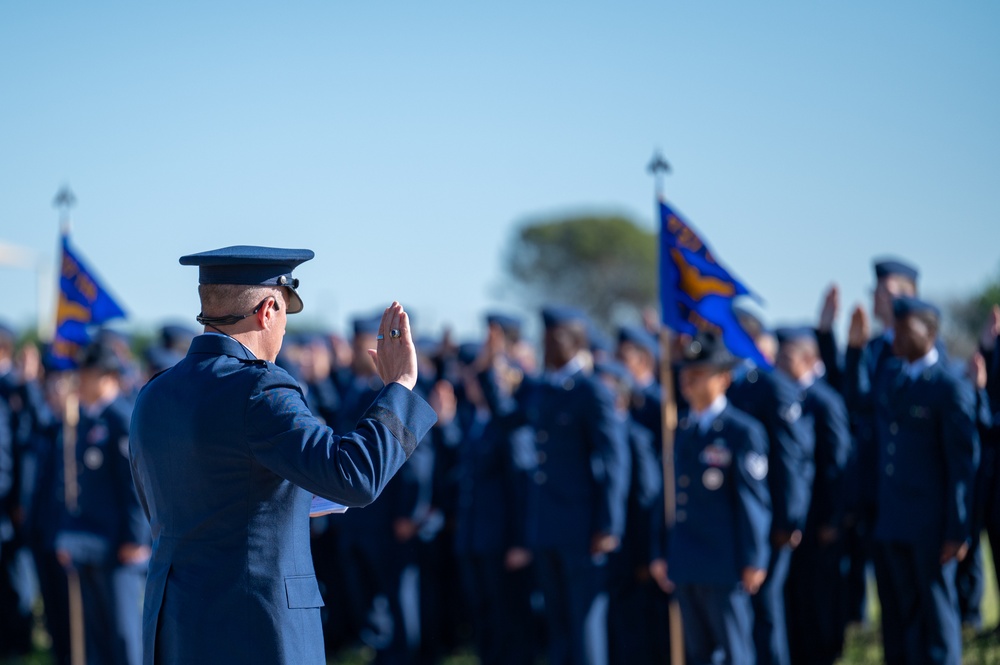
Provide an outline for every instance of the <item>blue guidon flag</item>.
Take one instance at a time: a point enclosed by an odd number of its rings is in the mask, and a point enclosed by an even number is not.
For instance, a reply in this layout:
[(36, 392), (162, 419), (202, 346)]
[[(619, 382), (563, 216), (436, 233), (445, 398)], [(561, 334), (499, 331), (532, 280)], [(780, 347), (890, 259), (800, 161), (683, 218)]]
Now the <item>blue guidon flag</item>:
[(63, 234), (61, 244), (62, 250), (55, 335), (52, 343), (51, 358), (56, 369), (72, 369), (76, 367), (76, 360), (80, 349), (91, 341), (89, 327), (102, 324), (109, 320), (126, 316), (123, 310), (98, 280), (94, 272), (89, 269), (69, 244), (68, 236)]
[(725, 345), (732, 354), (752, 361), (760, 367), (770, 368), (771, 364), (761, 353), (753, 340), (739, 322), (733, 310), (733, 302), (736, 297), (744, 295), (753, 297), (752, 293), (717, 261), (707, 245), (681, 217), (661, 199), (659, 203), (660, 221), (660, 300), (663, 324), (678, 333), (694, 335), (700, 330), (710, 330), (721, 336)]

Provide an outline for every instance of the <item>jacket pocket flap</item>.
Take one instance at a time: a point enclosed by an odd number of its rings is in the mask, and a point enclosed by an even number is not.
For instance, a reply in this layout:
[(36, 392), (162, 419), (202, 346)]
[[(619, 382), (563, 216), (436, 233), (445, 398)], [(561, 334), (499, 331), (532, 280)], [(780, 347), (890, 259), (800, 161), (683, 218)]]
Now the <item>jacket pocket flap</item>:
[(314, 575), (286, 576), (285, 583), (288, 605), (289, 609), (306, 608), (317, 608), (325, 605), (320, 593), (316, 579)]

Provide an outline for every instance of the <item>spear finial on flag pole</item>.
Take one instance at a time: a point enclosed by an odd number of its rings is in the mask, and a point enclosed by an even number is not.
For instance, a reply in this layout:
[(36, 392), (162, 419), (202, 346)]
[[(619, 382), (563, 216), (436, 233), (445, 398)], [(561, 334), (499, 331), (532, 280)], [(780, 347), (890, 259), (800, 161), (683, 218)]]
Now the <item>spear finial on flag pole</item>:
[[(660, 328), (660, 364), (662, 448), (662, 461), (664, 496), (664, 527), (669, 530), (675, 523), (676, 509), (674, 469), (674, 435), (677, 425), (677, 409), (671, 353), (671, 331), (666, 325)], [(678, 600), (674, 597), (670, 599), (668, 611), (671, 650), (670, 659), (671, 665), (684, 665), (685, 659), (683, 643), (682, 620)], [(654, 178), (658, 210), (663, 198), (663, 176), (671, 172), (671, 166), (657, 149), (646, 169)], [(670, 260), (660, 255), (660, 261)]]
[(76, 203), (76, 197), (68, 185), (64, 185), (58, 191), (53, 201), (53, 206), (57, 208), (60, 212), (60, 222), (61, 230), (64, 235), (70, 231), (70, 212)]
[(663, 157), (661, 152), (657, 148), (646, 170), (654, 176), (656, 194), (659, 199), (663, 196), (663, 175), (671, 172), (671, 168), (669, 164)]

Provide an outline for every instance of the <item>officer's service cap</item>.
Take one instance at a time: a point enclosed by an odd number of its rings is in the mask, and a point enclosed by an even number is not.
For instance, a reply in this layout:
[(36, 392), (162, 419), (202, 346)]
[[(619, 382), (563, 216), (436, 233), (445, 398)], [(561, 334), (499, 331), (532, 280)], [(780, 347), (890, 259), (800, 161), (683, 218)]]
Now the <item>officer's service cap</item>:
[(125, 365), (121, 358), (115, 351), (111, 344), (106, 341), (96, 341), (83, 348), (78, 357), (78, 367), (82, 370), (94, 369), (106, 373), (115, 373), (122, 374), (125, 370)]
[(612, 377), (620, 383), (632, 388), (634, 381), (632, 376), (627, 369), (622, 363), (615, 361), (602, 361), (595, 363), (594, 370), (597, 375), (606, 375)]
[(931, 313), (936, 319), (940, 319), (940, 310), (934, 305), (928, 302), (914, 297), (904, 296), (893, 299), (893, 314), (895, 318), (900, 319), (915, 313)]
[(521, 329), (522, 323), (520, 318), (497, 312), (491, 312), (486, 314), (486, 320), (488, 325), (497, 325), (506, 333), (518, 333)]
[(198, 335), (197, 331), (188, 326), (180, 324), (164, 324), (160, 330), (160, 343), (163, 347), (172, 348), (176, 346), (187, 345)]
[(589, 320), (585, 312), (579, 309), (567, 306), (553, 306), (544, 307), (541, 312), (544, 326), (548, 328), (575, 323), (587, 324)]
[(618, 338), (619, 343), (630, 343), (647, 351), (655, 357), (658, 357), (659, 345), (657, 338), (642, 327), (629, 325), (621, 327), (619, 331)]
[(711, 332), (701, 331), (682, 347), (680, 363), (682, 367), (690, 367), (703, 366), (726, 370), (731, 369), (738, 364), (739, 360), (727, 349), (721, 339)]
[(353, 330), (355, 336), (368, 335), (377, 335), (381, 321), (381, 315), (373, 316), (358, 317), (353, 320)]
[(885, 258), (875, 260), (873, 264), (876, 277), (877, 280), (892, 275), (898, 275), (916, 283), (919, 274), (917, 268), (904, 261), (896, 259)]
[(157, 373), (167, 369), (177, 364), (182, 359), (181, 355), (170, 349), (158, 346), (151, 346), (144, 352), (144, 358), (151, 373)]
[(481, 343), (471, 342), (459, 344), (457, 355), (458, 362), (464, 365), (472, 365), (479, 355), (482, 349)]
[(315, 253), (306, 249), (287, 249), (253, 246), (233, 246), (184, 256), (179, 260), (182, 265), (199, 265), (199, 284), (222, 284), (256, 286), (283, 286), (288, 288), (289, 296), (288, 313), (297, 313), (303, 309), (303, 302), (297, 293), (298, 279), (292, 277), (293, 268), (313, 258)]
[(816, 335), (813, 327), (805, 325), (799, 325), (797, 326), (783, 326), (776, 328), (775, 335), (779, 344), (789, 343), (806, 340), (816, 340)]

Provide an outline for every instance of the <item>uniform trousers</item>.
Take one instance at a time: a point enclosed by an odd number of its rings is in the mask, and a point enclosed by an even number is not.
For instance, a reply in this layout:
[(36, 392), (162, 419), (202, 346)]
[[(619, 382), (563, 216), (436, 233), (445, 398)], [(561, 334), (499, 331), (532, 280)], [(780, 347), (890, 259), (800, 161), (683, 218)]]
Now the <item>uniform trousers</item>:
[(847, 592), (845, 586), (846, 577), (842, 572), (845, 555), (843, 543), (840, 539), (828, 544), (819, 543), (814, 534), (807, 532), (801, 544), (793, 551), (788, 579), (785, 588), (787, 630), (790, 660), (795, 665), (832, 665), (842, 652), (845, 626), (843, 618)]
[(907, 665), (926, 664), (961, 665), (962, 642), (956, 590), (954, 585), (956, 564), (954, 560), (942, 566), (940, 562), (940, 544), (889, 542), (876, 542), (874, 562), (882, 613), (882, 625), (885, 661), (889, 665)]
[(544, 596), (548, 641), (549, 665), (608, 665), (607, 619), (608, 597), (606, 587), (606, 556), (596, 560), (587, 553), (568, 548), (550, 548), (536, 552), (539, 584)]
[(88, 665), (140, 665), (142, 661), (142, 600), (145, 583), (147, 565), (143, 563), (124, 566), (109, 564), (74, 564), (79, 578), (84, 618), (84, 635)]
[(788, 640), (785, 613), (784, 587), (788, 577), (792, 553), (792, 549), (787, 546), (779, 548), (772, 548), (765, 581), (757, 593), (752, 598), (754, 617), (753, 637), (756, 649), (758, 665), (789, 665)]
[(487, 552), (463, 555), (459, 558), (466, 603), (471, 612), (476, 650), (482, 665), (517, 665), (533, 662), (535, 658), (533, 612), (531, 605), (531, 581), (527, 576), (530, 570), (507, 571), (504, 566), (504, 551), (499, 550)]
[(724, 586), (682, 583), (677, 585), (675, 595), (679, 603), (682, 617), (684, 644), (687, 665), (752, 665), (755, 661), (755, 651), (752, 637), (753, 615), (750, 598), (740, 585)]

